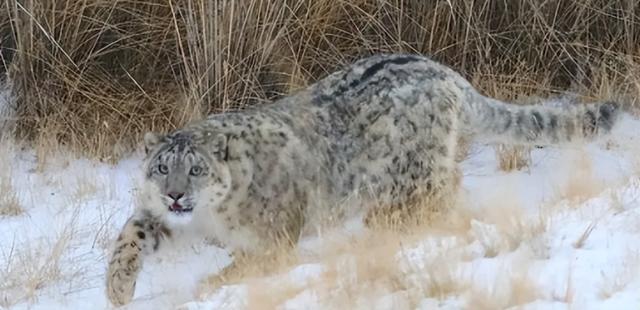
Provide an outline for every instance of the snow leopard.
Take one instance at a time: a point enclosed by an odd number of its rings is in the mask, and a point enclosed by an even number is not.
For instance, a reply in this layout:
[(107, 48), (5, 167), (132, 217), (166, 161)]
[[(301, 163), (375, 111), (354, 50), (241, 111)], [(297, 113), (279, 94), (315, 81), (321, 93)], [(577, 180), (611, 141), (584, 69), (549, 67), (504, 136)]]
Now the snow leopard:
[(543, 105), (518, 105), (484, 96), (454, 70), (427, 57), (414, 54), (382, 54), (361, 59), (303, 89), (270, 103), (211, 115), (167, 134), (147, 133), (144, 138), (146, 156), (139, 204), (117, 238), (107, 271), (107, 294), (113, 305), (124, 305), (132, 299), (138, 274), (142, 267), (144, 257), (158, 249), (177, 227), (194, 228), (218, 241), (231, 251), (241, 253), (262, 253), (282, 239), (295, 245), (304, 227), (311, 224), (320, 216), (333, 216), (342, 212), (336, 206), (352, 197), (362, 206), (397, 211), (406, 218), (413, 218), (417, 208), (408, 207), (433, 193), (446, 192), (453, 181), (456, 165), (455, 157), (460, 138), (470, 138), (487, 142), (538, 146), (590, 140), (610, 132), (621, 112), (619, 104), (612, 101), (568, 105), (563, 107)]

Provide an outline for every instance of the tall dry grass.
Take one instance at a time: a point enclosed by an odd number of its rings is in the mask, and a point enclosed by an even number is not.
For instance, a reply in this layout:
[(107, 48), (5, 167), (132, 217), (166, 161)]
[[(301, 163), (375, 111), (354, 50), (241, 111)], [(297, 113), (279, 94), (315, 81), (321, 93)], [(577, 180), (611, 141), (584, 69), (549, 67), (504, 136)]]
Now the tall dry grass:
[(131, 149), (146, 130), (164, 131), (209, 113), (272, 100), (314, 81), (353, 59), (374, 53), (402, 51), (426, 54), (457, 69), (487, 94), (507, 98), (533, 94), (543, 95), (570, 90), (592, 98), (623, 94), (636, 98), (639, 90), (640, 3), (621, 0), (519, 0), (515, 1), (377, 0), (340, 1), (330, 0), (251, 0), (229, 1), (168, 0), (160, 1), (138, 0), (0, 0), (0, 34), (3, 65), (10, 59), (9, 73), (15, 83), (14, 92), (17, 97), (18, 135), (36, 141), (55, 141), (99, 158), (115, 158)]
[(13, 46), (14, 40), (12, 41), (10, 20), (6, 2), (2, 1), (0, 4), (0, 81), (4, 81), (5, 79), (8, 64), (11, 60), (11, 56), (13, 55), (12, 50), (16, 46)]

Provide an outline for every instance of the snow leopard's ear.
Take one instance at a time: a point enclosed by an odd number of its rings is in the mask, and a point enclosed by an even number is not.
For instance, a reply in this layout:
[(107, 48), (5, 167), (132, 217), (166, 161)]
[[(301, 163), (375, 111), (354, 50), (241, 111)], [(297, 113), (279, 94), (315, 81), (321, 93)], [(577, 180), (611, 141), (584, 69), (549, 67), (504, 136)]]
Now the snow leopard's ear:
[(218, 134), (212, 133), (207, 133), (208, 144), (210, 145), (212, 152), (218, 160), (227, 161), (228, 157), (228, 135), (219, 133)]
[(144, 139), (145, 153), (148, 155), (151, 150), (161, 142), (163, 141), (164, 137), (163, 135), (156, 133), (152, 132), (148, 132), (144, 135)]

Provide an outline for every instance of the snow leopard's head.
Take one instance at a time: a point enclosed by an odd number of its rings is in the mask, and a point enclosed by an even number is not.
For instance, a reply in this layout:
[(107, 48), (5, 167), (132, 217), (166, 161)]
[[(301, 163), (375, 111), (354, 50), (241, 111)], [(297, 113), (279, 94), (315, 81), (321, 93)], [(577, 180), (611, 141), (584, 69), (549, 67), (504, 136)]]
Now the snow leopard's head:
[(231, 179), (229, 169), (226, 163), (227, 157), (227, 137), (223, 134), (178, 131), (165, 136), (153, 133), (147, 133), (144, 138), (146, 155), (145, 180), (143, 192), (145, 202), (153, 204), (152, 208), (159, 208), (173, 218), (191, 219), (192, 213), (195, 209), (204, 208), (197, 204), (206, 204), (214, 207), (222, 202), (228, 194), (231, 187)]

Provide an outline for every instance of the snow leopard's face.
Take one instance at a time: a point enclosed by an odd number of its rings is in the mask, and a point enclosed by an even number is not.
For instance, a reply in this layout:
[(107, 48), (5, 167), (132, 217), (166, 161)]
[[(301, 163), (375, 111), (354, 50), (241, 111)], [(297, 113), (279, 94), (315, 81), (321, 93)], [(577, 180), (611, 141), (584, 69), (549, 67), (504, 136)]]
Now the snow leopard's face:
[[(165, 136), (161, 136), (151, 133), (145, 134), (145, 147), (147, 154), (147, 160), (144, 193), (147, 203), (152, 203), (154, 208), (162, 208), (157, 211), (166, 212), (168, 217), (182, 220), (190, 220), (195, 209), (219, 205), (226, 197), (231, 186), (231, 180), (229, 170), (226, 164), (226, 137), (222, 135), (208, 135), (195, 137), (192, 133), (179, 132)], [(197, 204), (208, 204), (203, 206)]]

